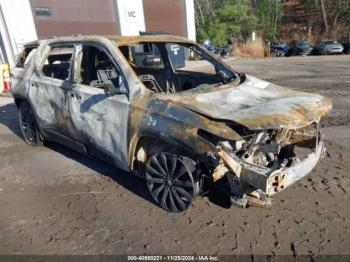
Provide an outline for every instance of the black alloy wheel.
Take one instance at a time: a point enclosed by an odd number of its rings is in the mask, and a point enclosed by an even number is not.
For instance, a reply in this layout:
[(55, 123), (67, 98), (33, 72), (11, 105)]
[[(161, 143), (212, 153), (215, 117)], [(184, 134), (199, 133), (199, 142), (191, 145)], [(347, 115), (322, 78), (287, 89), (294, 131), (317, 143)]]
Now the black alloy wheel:
[(197, 182), (195, 182), (192, 174), (195, 169), (193, 162), (193, 160), (183, 156), (179, 156), (164, 152), (160, 153), (157, 153), (150, 157), (146, 166), (146, 180), (149, 191), (156, 203), (169, 212), (180, 212), (186, 210), (189, 206), (194, 198), (198, 195), (199, 189)]
[(26, 143), (32, 146), (38, 146), (42, 144), (37, 126), (33, 112), (28, 102), (24, 101), (20, 104), (19, 111), (19, 122), (21, 131), (23, 136)]

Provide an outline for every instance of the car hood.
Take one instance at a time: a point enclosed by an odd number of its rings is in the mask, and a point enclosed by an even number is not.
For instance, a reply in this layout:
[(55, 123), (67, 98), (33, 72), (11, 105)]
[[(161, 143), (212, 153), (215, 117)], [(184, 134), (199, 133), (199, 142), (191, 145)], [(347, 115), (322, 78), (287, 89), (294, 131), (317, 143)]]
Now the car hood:
[(218, 120), (229, 120), (245, 126), (252, 130), (280, 128), (287, 128), (294, 129), (306, 126), (318, 120), (332, 109), (332, 104), (329, 99), (317, 94), (295, 91), (249, 76), (247, 76), (245, 81), (238, 86), (229, 85), (217, 87), (198, 88), (194, 90), (167, 96), (171, 101), (200, 114)]

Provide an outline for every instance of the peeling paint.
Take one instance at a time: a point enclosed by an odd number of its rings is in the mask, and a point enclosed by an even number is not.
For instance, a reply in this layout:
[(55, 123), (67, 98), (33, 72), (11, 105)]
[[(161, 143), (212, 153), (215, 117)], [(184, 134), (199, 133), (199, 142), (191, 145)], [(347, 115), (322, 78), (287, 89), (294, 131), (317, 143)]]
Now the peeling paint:
[[(257, 206), (271, 206), (269, 199), (258, 199), (256, 191), (269, 196), (281, 191), (306, 175), (314, 168), (324, 152), (323, 138), (319, 129), (319, 122), (332, 108), (331, 102), (321, 95), (295, 91), (249, 76), (244, 77), (234, 72), (230, 71), (236, 78), (229, 82), (224, 79), (219, 83), (203, 83), (192, 89), (176, 93), (156, 93), (148, 88), (137, 75), (132, 65), (118, 47), (141, 43), (177, 43), (194, 47), (221, 70), (232, 70), (227, 66), (194, 43), (182, 38), (171, 36), (137, 36), (133, 37), (101, 36), (78, 36), (48, 39), (28, 44), (39, 46), (28, 63), (24, 68), (16, 67), (12, 70), (14, 75), (13, 79), (12, 92), (18, 106), (22, 100), (28, 101), (33, 110), (37, 124), (44, 139), (57, 141), (53, 136), (59, 134), (59, 142), (72, 143), (73, 148), (80, 145), (87, 154), (96, 155), (122, 169), (131, 171), (142, 176), (142, 167), (152, 153), (163, 151), (173, 152), (191, 157), (206, 176), (217, 182), (227, 175), (239, 182), (240, 197), (248, 193), (257, 199), (248, 201)], [(121, 79), (119, 88), (124, 91), (114, 93), (82, 83), (80, 74), (83, 50), (81, 44), (96, 46), (109, 54), (119, 71)], [(43, 75), (42, 70), (47, 56), (52, 46), (68, 45), (75, 47), (67, 79), (61, 80)], [(236, 194), (233, 198), (235, 203), (247, 203), (247, 199), (241, 201)], [(298, 155), (295, 148), (309, 152), (304, 156)], [(170, 62), (165, 61), (165, 67), (171, 71)], [(201, 75), (194, 75), (193, 78), (198, 80)]]

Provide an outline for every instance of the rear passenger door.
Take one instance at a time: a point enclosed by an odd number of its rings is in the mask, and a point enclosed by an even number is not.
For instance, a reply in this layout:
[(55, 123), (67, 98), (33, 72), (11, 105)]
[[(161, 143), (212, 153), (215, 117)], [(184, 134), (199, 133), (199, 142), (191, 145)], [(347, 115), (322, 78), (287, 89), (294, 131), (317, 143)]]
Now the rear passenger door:
[[(128, 170), (127, 145), (128, 138), (127, 133), (128, 126), (129, 104), (127, 92), (127, 82), (120, 69), (108, 50), (96, 44), (91, 43), (82, 45), (77, 48), (76, 64), (74, 74), (74, 87), (69, 93), (69, 108), (71, 120), (74, 126), (74, 136), (88, 146), (89, 153), (93, 154), (116, 165), (124, 170)], [(107, 83), (120, 89), (120, 93), (106, 93), (103, 86)]]
[(54, 134), (59, 134), (69, 136), (71, 127), (71, 124), (68, 111), (67, 95), (67, 91), (72, 88), (71, 75), (71, 68), (74, 51), (74, 44), (59, 44), (61, 45), (45, 46), (40, 51), (41, 57), (37, 57), (37, 59), (41, 59), (37, 66), (36, 71), (32, 76), (30, 80), (30, 86), (28, 94), (31, 104), (36, 116), (37, 122), (47, 136)]

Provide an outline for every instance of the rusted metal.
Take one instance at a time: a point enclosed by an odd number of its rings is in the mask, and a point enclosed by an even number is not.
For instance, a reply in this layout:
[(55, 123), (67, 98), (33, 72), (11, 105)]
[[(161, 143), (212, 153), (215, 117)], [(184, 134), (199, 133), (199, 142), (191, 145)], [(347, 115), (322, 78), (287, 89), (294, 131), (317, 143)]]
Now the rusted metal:
[(182, 93), (170, 99), (180, 103), (185, 107), (202, 114), (204, 114), (212, 118), (224, 120), (230, 120), (254, 130), (280, 128), (296, 129), (308, 126), (314, 122), (319, 122), (321, 117), (325, 115), (332, 107), (330, 100), (320, 95), (292, 90), (266, 82), (247, 75), (247, 80), (238, 86), (228, 85), (221, 88), (213, 88), (201, 93)]
[(224, 177), (227, 172), (229, 172), (229, 170), (226, 166), (222, 159), (220, 159), (220, 163), (216, 166), (212, 174), (213, 181), (215, 182)]
[[(331, 101), (321, 95), (290, 90), (250, 76), (242, 77), (234, 72), (225, 64), (192, 42), (180, 37), (147, 35), (130, 37), (108, 36), (85, 36), (54, 38), (31, 43), (25, 46), (35, 46), (36, 50), (27, 64), (13, 68), (12, 91), (18, 107), (23, 100), (28, 101), (33, 110), (37, 124), (44, 139), (50, 140), (56, 133), (60, 133), (60, 138), (75, 141), (74, 147), (81, 146), (87, 153), (96, 155), (121, 168), (143, 176), (142, 171), (146, 162), (152, 154), (162, 152), (185, 155), (194, 160), (199, 170), (215, 182), (226, 176), (240, 185), (231, 184), (231, 196), (238, 205), (245, 206), (248, 200), (250, 205), (271, 206), (269, 200), (263, 199), (251, 192), (259, 190), (269, 196), (286, 188), (308, 174), (316, 165), (325, 150), (322, 136), (319, 129), (319, 121), (332, 107)], [(138, 76), (134, 67), (118, 48), (145, 42), (156, 44), (174, 43), (195, 49), (219, 69), (235, 75), (234, 79), (213, 84), (202, 83), (200, 87), (173, 93), (158, 93), (148, 88)], [(122, 92), (113, 94), (102, 89), (81, 83), (81, 69), (83, 49), (81, 45), (91, 45), (103, 50), (108, 54), (120, 71)], [(45, 76), (42, 71), (48, 55), (53, 46), (73, 47), (72, 63), (67, 79), (61, 80)], [(297, 155), (297, 148), (305, 149), (308, 153), (304, 156)], [(166, 70), (173, 70), (169, 62), (165, 64)], [(25, 60), (27, 53), (22, 53), (20, 59)], [(251, 193), (247, 199), (243, 199), (246, 193)], [(192, 77), (198, 80), (199, 74)]]
[(273, 203), (269, 200), (271, 199), (266, 200), (262, 200), (255, 197), (250, 196), (246, 196), (246, 197), (248, 201), (248, 205), (251, 206), (263, 208), (270, 208), (272, 204)]

